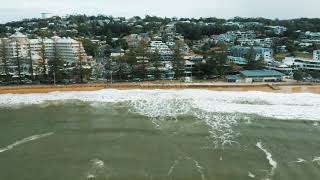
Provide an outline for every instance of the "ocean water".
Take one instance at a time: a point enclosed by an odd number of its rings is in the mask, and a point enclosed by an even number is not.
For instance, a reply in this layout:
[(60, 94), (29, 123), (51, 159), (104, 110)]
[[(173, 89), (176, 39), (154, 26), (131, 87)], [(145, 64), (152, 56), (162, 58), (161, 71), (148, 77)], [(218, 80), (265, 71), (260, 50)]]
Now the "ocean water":
[(0, 95), (0, 180), (106, 180), (111, 179), (150, 180), (234, 180), (256, 179), (267, 180), (320, 180), (320, 94), (288, 94), (257, 92), (219, 92), (203, 90), (103, 90), (93, 92), (57, 92), (46, 94)]

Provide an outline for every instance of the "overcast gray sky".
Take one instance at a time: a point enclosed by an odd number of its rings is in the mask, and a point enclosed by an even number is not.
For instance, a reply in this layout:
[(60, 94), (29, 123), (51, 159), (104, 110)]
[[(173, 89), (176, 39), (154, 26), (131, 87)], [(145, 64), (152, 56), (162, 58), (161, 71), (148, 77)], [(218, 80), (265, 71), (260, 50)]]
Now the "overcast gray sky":
[(132, 16), (136, 15), (143, 16), (147, 14), (152, 15), (171, 17), (175, 16), (180, 17), (212, 17), (231, 18), (236, 16), (247, 17), (263, 17), (284, 19), (302, 17), (320, 17), (320, 0), (235, 0), (0, 0), (0, 22), (4, 22), (26, 18), (35, 17), (40, 17), (40, 12), (49, 12), (54, 15), (79, 14), (85, 14), (94, 15), (101, 14), (117, 16)]

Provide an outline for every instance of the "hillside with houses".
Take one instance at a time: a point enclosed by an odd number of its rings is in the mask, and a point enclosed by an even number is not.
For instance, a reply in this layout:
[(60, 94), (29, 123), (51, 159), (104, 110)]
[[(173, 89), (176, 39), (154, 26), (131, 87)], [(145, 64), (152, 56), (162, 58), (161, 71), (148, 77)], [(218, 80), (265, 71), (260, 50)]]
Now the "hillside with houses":
[(22, 21), (10, 22), (0, 25), (0, 80), (2, 84), (26, 84), (41, 83), (45, 84), (60, 83), (66, 84), (73, 83), (102, 82), (122, 82), (168, 80), (176, 80), (189, 82), (205, 80), (249, 83), (258, 82), (275, 82), (295, 80), (301, 81), (320, 82), (320, 19), (311, 19), (273, 20), (261, 18), (243, 18), (237, 17), (230, 19), (206, 18), (164, 18), (152, 16), (126, 18), (122, 17), (102, 16), (71, 15), (64, 17), (54, 17), (38, 19), (26, 19)]

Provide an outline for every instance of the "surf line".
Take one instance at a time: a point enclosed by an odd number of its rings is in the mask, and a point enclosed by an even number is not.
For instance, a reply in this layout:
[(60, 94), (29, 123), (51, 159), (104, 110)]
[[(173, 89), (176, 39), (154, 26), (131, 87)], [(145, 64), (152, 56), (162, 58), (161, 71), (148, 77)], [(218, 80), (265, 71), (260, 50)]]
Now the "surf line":
[(5, 152), (11, 150), (15, 147), (29, 142), (34, 141), (38, 139), (44, 138), (50, 136), (54, 134), (54, 132), (49, 132), (51, 133), (48, 133), (36, 135), (31, 136), (15, 142), (14, 143), (3, 148), (0, 148), (0, 153)]
[(272, 154), (265, 149), (262, 145), (262, 142), (259, 142), (255, 145), (266, 154), (266, 157), (269, 162), (269, 163), (272, 167), (269, 174), (271, 176), (275, 175), (274, 174), (274, 172), (277, 167), (277, 163), (276, 161), (272, 159)]

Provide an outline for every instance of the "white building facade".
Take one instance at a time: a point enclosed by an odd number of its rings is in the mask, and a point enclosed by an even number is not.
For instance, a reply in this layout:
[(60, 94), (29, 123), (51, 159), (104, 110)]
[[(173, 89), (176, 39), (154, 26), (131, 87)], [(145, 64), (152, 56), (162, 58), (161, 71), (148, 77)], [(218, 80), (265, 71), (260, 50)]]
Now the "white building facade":
[[(88, 65), (88, 58), (81, 42), (70, 38), (63, 38), (56, 36), (49, 38), (30, 39), (26, 36), (20, 33), (16, 33), (8, 38), (4, 38), (0, 40), (0, 75), (4, 75), (4, 60), (5, 58), (11, 76), (17, 76), (17, 67), (16, 63), (17, 59), (19, 59), (22, 72), (20, 73), (25, 76), (30, 75), (30, 69), (32, 65), (34, 75), (39, 75), (41, 70), (39, 70), (39, 65), (45, 63), (47, 67), (47, 65), (49, 60), (53, 60), (54, 57), (57, 56), (64, 61), (64, 66), (68, 68), (69, 67), (74, 67), (78, 65), (80, 57), (83, 65)], [(43, 54), (44, 52), (45, 59), (43, 59)]]

